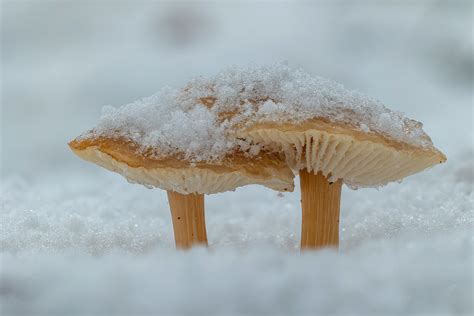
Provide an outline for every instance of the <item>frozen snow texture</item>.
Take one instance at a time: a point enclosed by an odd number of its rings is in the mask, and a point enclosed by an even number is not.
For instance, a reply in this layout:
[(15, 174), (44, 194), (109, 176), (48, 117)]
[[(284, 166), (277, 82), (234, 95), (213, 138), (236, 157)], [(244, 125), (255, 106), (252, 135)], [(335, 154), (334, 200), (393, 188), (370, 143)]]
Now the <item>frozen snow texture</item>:
[(189, 161), (217, 161), (228, 153), (236, 149), (255, 154), (239, 142), (235, 135), (236, 126), (246, 126), (258, 122), (300, 122), (313, 118), (324, 118), (334, 122), (347, 124), (366, 133), (375, 132), (408, 144), (423, 147), (432, 146), (430, 138), (423, 132), (421, 123), (406, 118), (402, 113), (389, 110), (378, 101), (355, 91), (348, 90), (342, 85), (327, 79), (312, 76), (299, 69), (295, 71), (281, 62), (270, 66), (238, 67), (231, 67), (210, 78), (198, 78), (193, 80), (182, 90), (166, 88), (152, 96), (118, 108), (105, 107), (99, 123), (92, 134), (126, 137), (141, 145), (143, 149), (152, 148), (157, 157), (171, 155), (184, 156)]
[(58, 315), (80, 310), (80, 314), (105, 315), (334, 315), (444, 315), (467, 314), (472, 309), (471, 282), (465, 275), (472, 263), (469, 252), (473, 244), (467, 231), (449, 233), (443, 237), (425, 238), (412, 242), (408, 238), (394, 242), (373, 242), (341, 255), (331, 251), (290, 256), (265, 244), (255, 246), (243, 253), (229, 248), (210, 253), (200, 248), (188, 253), (177, 253), (171, 249), (156, 251), (138, 257), (118, 251), (98, 258), (86, 257), (76, 253), (41, 255), (20, 260), (8, 254), (3, 257), (5, 268), (0, 287), (9, 297), (4, 307), (5, 313), (32, 314), (39, 311)]
[(174, 155), (183, 156), (188, 160), (203, 160), (203, 156), (207, 160), (215, 160), (221, 157), (223, 152), (227, 151), (234, 146), (224, 136), (225, 124), (217, 124), (215, 115), (204, 106), (185, 107), (186, 103), (178, 101), (178, 92), (167, 88), (157, 94), (118, 108), (108, 106), (104, 107), (100, 122), (94, 132), (102, 135), (121, 136), (129, 138), (142, 145), (142, 150), (150, 147), (157, 148), (156, 156)]
[[(328, 250), (300, 255), (298, 251), (300, 230), (299, 191), (278, 197), (275, 192), (254, 186), (207, 198), (206, 213), (210, 250), (198, 249), (185, 253), (175, 252), (170, 217), (165, 193), (118, 181), (118, 176), (92, 168), (86, 173), (60, 169), (56, 175), (45, 175), (33, 183), (17, 176), (4, 179), (0, 194), (1, 198), (0, 245), (1, 249), (0, 304), (5, 314), (66, 314), (72, 311), (84, 314), (184, 314), (208, 315), (265, 313), (286, 315), (299, 314), (334, 314), (355, 313), (361, 315), (464, 313), (472, 311), (472, 262), (473, 249), (472, 226), (474, 218), (472, 180), (456, 175), (470, 165), (455, 166), (446, 165), (410, 179), (402, 185), (392, 184), (380, 190), (343, 191), (341, 220), (341, 249), (339, 253)], [(65, 177), (74, 181), (62, 182)]]

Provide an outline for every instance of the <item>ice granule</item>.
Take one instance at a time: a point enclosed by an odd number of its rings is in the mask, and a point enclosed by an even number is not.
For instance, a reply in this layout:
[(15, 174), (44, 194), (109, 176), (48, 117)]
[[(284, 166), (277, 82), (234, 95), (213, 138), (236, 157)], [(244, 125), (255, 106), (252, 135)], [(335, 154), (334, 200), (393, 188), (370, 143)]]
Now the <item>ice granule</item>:
[(167, 87), (154, 95), (117, 108), (109, 106), (104, 107), (100, 122), (94, 130), (94, 134), (125, 137), (137, 143), (144, 149), (152, 149), (156, 157), (175, 155), (192, 162), (203, 161), (217, 161), (232, 151), (240, 150), (252, 155), (258, 154), (258, 150), (238, 140), (235, 136), (236, 126), (247, 126), (260, 122), (298, 123), (313, 118), (324, 118), (332, 122), (347, 124), (366, 133), (371, 132), (380, 133), (397, 141), (420, 147), (432, 146), (430, 139), (423, 131), (421, 123), (407, 119), (403, 114), (389, 110), (378, 101), (355, 91), (347, 90), (343, 85), (324, 78), (312, 76), (299, 69), (294, 70), (283, 64), (280, 63), (268, 66), (248, 67), (243, 68), (231, 67), (210, 78), (198, 78), (193, 80), (183, 89), (179, 90)]
[(370, 131), (369, 127), (365, 124), (361, 123), (363, 124), (360, 124), (360, 130), (366, 133), (368, 133)]

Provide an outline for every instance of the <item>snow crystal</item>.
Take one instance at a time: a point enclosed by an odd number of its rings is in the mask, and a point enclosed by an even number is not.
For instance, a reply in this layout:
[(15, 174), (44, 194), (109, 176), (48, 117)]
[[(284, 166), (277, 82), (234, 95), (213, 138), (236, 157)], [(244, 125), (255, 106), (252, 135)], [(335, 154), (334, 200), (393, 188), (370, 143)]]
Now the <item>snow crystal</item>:
[(370, 131), (369, 127), (365, 124), (362, 123), (360, 126), (360, 130), (366, 133), (368, 133)]
[(155, 156), (179, 155), (190, 161), (216, 161), (232, 151), (240, 150), (253, 155), (259, 152), (247, 145), (243, 146), (235, 136), (236, 126), (249, 126), (254, 123), (271, 121), (284, 122), (300, 122), (317, 117), (323, 117), (333, 122), (348, 124), (365, 132), (376, 132), (411, 145), (425, 147), (433, 145), (430, 140), (423, 131), (421, 123), (407, 119), (402, 113), (390, 111), (378, 101), (355, 91), (350, 91), (340, 84), (327, 79), (312, 76), (299, 69), (294, 70), (281, 63), (268, 66), (250, 67), (242, 68), (232, 67), (219, 73), (211, 78), (198, 78), (193, 80), (183, 89), (164, 88), (155, 95), (118, 108), (105, 107), (98, 126), (94, 130), (94, 134), (127, 137), (145, 148), (153, 148)]

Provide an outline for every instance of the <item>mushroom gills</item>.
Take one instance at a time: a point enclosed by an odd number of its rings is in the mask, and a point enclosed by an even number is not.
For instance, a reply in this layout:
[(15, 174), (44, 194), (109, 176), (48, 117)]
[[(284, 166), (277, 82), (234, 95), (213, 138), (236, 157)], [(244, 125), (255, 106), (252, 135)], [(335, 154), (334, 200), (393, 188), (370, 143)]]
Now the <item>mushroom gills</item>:
[(333, 134), (315, 129), (304, 131), (281, 131), (277, 129), (258, 129), (248, 133), (247, 137), (256, 143), (268, 144), (276, 150), (281, 150), (285, 153), (287, 162), (292, 169), (297, 170), (305, 169), (309, 172), (322, 173), (331, 183), (343, 178), (345, 183), (354, 187), (369, 187), (385, 185), (389, 182), (399, 180), (439, 163), (436, 157), (416, 155), (408, 151), (401, 151), (389, 146), (371, 141), (358, 139), (349, 135)]

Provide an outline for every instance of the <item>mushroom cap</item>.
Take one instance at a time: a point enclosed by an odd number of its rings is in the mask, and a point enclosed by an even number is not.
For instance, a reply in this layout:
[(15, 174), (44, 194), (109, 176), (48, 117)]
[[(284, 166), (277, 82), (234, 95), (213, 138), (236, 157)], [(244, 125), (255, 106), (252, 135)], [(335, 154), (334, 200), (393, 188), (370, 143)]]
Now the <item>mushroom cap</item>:
[(348, 185), (354, 188), (363, 187), (374, 187), (381, 186), (393, 181), (397, 181), (435, 165), (446, 161), (445, 155), (432, 146), (428, 147), (420, 147), (405, 143), (378, 133), (371, 133), (363, 132), (347, 124), (333, 123), (323, 118), (315, 118), (299, 124), (289, 123), (260, 123), (242, 131), (241, 136), (262, 144), (267, 144), (267, 148), (285, 153), (287, 162), (292, 169), (306, 169), (310, 172), (316, 173), (321, 172), (331, 183), (341, 179)]
[[(230, 166), (235, 163), (240, 167), (250, 162), (252, 166), (260, 166), (265, 173), (275, 175), (280, 171), (286, 175), (282, 154), (289, 167), (297, 170), (304, 168), (314, 172), (321, 172), (332, 181), (340, 179), (352, 187), (379, 186), (400, 179), (446, 160), (445, 156), (435, 148), (430, 138), (422, 129), (422, 124), (406, 117), (403, 113), (391, 111), (380, 102), (358, 92), (349, 90), (334, 81), (310, 75), (300, 70), (294, 70), (283, 64), (266, 66), (227, 69), (210, 78), (200, 78), (193, 80), (182, 89), (165, 89), (152, 96), (118, 108), (107, 107), (94, 131), (85, 137), (93, 138), (126, 139), (134, 144), (138, 153), (152, 152), (146, 158), (155, 161), (181, 160), (180, 170), (197, 169), (216, 172), (218, 166)], [(240, 183), (264, 183), (253, 175), (259, 171), (246, 171), (247, 176)], [(127, 177), (135, 181), (141, 181), (139, 176), (131, 176), (132, 171), (126, 170)], [(164, 183), (169, 180), (163, 179), (152, 184), (167, 188)], [(94, 148), (94, 154), (86, 154), (95, 159), (100, 156)], [(178, 186), (189, 191), (189, 185), (183, 183)], [(276, 165), (266, 166), (272, 160)]]
[(150, 187), (157, 187), (165, 190), (169, 190), (183, 194), (195, 193), (204, 194), (210, 194), (233, 190), (238, 187), (250, 184), (260, 184), (278, 191), (292, 191), (294, 187), (293, 180), (294, 176), (291, 170), (286, 164), (284, 158), (281, 154), (266, 152), (261, 152), (256, 156), (248, 157), (243, 153), (235, 153), (227, 156), (218, 163), (209, 163), (203, 162), (191, 163), (180, 157), (155, 158), (148, 152), (141, 151), (139, 145), (130, 140), (123, 138), (117, 138), (88, 136), (77, 138), (69, 143), (70, 148), (81, 158), (123, 175), (129, 182), (141, 184)]

